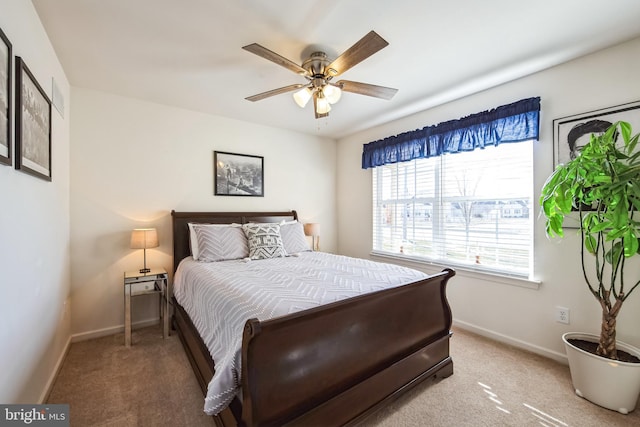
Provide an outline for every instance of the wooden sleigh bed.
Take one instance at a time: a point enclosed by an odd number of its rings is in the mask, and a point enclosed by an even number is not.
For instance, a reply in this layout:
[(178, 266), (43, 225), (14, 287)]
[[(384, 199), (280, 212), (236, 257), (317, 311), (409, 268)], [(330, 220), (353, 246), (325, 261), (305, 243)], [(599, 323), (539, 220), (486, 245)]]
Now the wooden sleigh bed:
[[(242, 399), (234, 398), (229, 407), (213, 418), (218, 426), (281, 426), (285, 425), (314, 426), (358, 425), (376, 410), (400, 396), (424, 380), (449, 377), (453, 372), (453, 363), (448, 351), (452, 318), (445, 292), (447, 282), (455, 274), (453, 270), (446, 270), (417, 282), (358, 296), (266, 321), (248, 318), (244, 330), (241, 354), (242, 364), (241, 377)], [(297, 219), (296, 212), (172, 212), (174, 261), (174, 272), (182, 259), (190, 255), (188, 223), (226, 224), (255, 222), (262, 223)], [(173, 325), (179, 336), (204, 394), (214, 373), (214, 361), (187, 313), (174, 299)], [(294, 356), (310, 346), (321, 349), (315, 358), (304, 357), (304, 361)]]

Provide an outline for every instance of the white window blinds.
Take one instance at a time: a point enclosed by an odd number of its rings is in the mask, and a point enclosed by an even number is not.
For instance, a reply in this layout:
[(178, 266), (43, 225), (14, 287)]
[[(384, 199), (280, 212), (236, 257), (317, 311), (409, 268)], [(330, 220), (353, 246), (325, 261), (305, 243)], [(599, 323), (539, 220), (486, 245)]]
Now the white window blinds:
[(532, 269), (532, 220), (534, 211), (532, 203), (533, 179), (532, 141), (498, 145), (475, 150), (379, 166), (373, 170), (373, 201), (374, 205), (373, 252), (421, 259), (451, 265), (460, 265), (510, 275), (528, 277)]

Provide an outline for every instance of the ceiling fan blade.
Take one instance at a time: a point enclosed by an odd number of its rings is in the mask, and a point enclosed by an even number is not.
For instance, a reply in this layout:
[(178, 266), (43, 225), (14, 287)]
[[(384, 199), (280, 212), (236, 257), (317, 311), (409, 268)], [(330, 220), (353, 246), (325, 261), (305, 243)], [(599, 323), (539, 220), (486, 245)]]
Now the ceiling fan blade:
[(309, 72), (303, 68), (299, 65), (264, 47), (256, 43), (254, 43), (241, 48), (262, 57), (292, 71), (293, 72), (300, 75), (307, 76)]
[(389, 43), (380, 36), (375, 31), (371, 31), (343, 53), (325, 68), (325, 75), (333, 77), (338, 76), (388, 45)]
[(341, 80), (336, 83), (343, 91), (380, 98), (387, 100), (389, 100), (397, 93), (398, 89), (397, 89), (359, 82), (345, 80)]
[(306, 86), (306, 84), (295, 84), (284, 87), (272, 90), (258, 94), (245, 98), (245, 99), (253, 102), (257, 101), (273, 96), (284, 93), (293, 91), (301, 88)]

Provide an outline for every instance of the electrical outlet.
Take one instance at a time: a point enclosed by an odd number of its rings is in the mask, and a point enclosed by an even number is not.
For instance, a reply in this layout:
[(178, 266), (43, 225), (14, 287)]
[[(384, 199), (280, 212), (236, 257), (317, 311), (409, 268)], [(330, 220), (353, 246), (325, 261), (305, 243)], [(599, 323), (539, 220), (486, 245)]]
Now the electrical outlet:
[(570, 312), (569, 308), (563, 307), (559, 307), (559, 305), (556, 309), (555, 314), (555, 318), (556, 322), (562, 323), (565, 324), (569, 324), (570, 322)]

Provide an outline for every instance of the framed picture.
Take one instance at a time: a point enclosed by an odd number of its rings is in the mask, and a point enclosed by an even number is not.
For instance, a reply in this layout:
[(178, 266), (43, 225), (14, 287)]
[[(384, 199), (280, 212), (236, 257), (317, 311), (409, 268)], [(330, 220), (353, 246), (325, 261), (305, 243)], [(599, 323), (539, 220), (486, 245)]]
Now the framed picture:
[(12, 165), (11, 150), (11, 95), (11, 78), (12, 46), (4, 33), (0, 28), (0, 164)]
[(264, 158), (259, 156), (248, 155), (224, 152), (214, 151), (214, 194), (228, 196), (251, 196), (264, 197)]
[(609, 126), (617, 121), (625, 121), (630, 123), (635, 134), (640, 131), (640, 101), (629, 103), (621, 105), (561, 118), (553, 120), (554, 150), (554, 167), (560, 164), (564, 163), (578, 155), (582, 146), (589, 142), (590, 135), (594, 133), (603, 133)]
[(51, 182), (51, 102), (26, 65), (20, 57), (16, 57), (16, 89), (15, 93), (16, 99), (16, 127), (15, 131), (16, 139), (15, 168), (24, 172)]
[[(553, 120), (554, 150), (554, 166), (565, 163), (579, 155), (582, 147), (589, 142), (591, 134), (601, 134), (616, 121), (625, 121), (630, 123), (634, 134), (640, 132), (640, 100), (629, 103)], [(580, 222), (578, 211), (576, 211), (565, 217), (564, 228), (579, 228)], [(583, 207), (583, 211), (589, 211), (590, 207)]]

